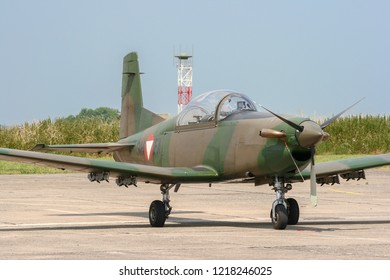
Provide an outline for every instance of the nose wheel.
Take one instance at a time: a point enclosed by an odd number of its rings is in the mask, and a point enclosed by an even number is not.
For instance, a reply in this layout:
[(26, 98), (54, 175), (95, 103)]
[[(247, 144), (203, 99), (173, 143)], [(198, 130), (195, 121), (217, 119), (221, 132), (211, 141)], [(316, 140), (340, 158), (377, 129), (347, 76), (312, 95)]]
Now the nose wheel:
[(299, 219), (299, 214), (300, 214), (298, 202), (293, 198), (289, 198), (287, 199), (288, 209), (288, 225), (295, 225), (298, 223)]
[(276, 199), (273, 203), (270, 215), (272, 224), (275, 229), (281, 230), (285, 229), (289, 225), (296, 225), (299, 220), (299, 206), (296, 200), (292, 198), (285, 199), (285, 195), (288, 191), (292, 189), (292, 184), (284, 184), (283, 179), (276, 178), (274, 184), (273, 184), (276, 195)]
[(287, 211), (284, 205), (282, 204), (278, 204), (275, 208), (274, 212), (273, 214), (271, 209), (271, 220), (274, 228), (277, 229), (285, 229), (287, 225), (288, 221), (288, 216)]

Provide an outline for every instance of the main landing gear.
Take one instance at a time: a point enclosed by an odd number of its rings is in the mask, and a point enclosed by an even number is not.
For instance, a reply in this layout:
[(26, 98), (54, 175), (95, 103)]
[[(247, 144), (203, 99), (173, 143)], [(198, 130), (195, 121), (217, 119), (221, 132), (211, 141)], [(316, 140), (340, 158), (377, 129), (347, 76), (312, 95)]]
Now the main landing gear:
[(162, 184), (160, 187), (161, 192), (163, 196), (163, 197), (162, 201), (158, 200), (153, 201), (150, 206), (149, 211), (149, 217), (150, 225), (153, 227), (163, 227), (167, 218), (168, 218), (171, 212), (172, 208), (169, 203), (170, 202), (170, 198), (169, 191), (174, 187), (175, 187), (174, 191), (177, 192), (180, 186), (180, 184)]
[(285, 199), (285, 195), (288, 191), (292, 189), (292, 184), (284, 184), (283, 178), (276, 177), (273, 185), (273, 189), (276, 194), (276, 199), (273, 203), (270, 215), (273, 226), (276, 229), (285, 229), (287, 225), (297, 225), (299, 218), (299, 206), (296, 200), (292, 198)]
[[(276, 194), (276, 199), (273, 203), (270, 215), (273, 226), (276, 229), (285, 229), (287, 225), (296, 225), (299, 220), (299, 206), (296, 200), (292, 198), (285, 199), (285, 194), (292, 189), (292, 184), (285, 184), (283, 178), (279, 178), (277, 177), (273, 183), (273, 189)], [(149, 210), (149, 219), (151, 227), (163, 227), (167, 218), (168, 218), (171, 212), (172, 208), (170, 205), (170, 196), (169, 191), (174, 187), (175, 187), (174, 191), (177, 192), (181, 184), (163, 184), (159, 187), (163, 196), (162, 201), (156, 200), (151, 203)]]

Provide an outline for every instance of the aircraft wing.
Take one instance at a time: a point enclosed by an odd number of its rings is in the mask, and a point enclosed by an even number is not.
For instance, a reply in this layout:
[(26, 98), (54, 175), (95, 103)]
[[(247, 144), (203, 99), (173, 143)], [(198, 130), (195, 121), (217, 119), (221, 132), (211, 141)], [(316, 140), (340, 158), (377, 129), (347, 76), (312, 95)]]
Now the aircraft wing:
[(54, 145), (38, 144), (33, 147), (31, 151), (47, 151), (68, 152), (74, 152), (97, 153), (109, 153), (123, 149), (131, 149), (135, 145), (131, 143), (95, 143), (93, 144), (74, 144)]
[[(317, 183), (325, 183), (329, 184), (338, 183), (338, 181), (333, 180), (338, 180), (338, 176), (348, 180), (351, 179), (359, 179), (364, 178), (364, 169), (379, 167), (387, 165), (390, 165), (390, 153), (386, 154), (376, 155), (349, 159), (328, 162), (324, 162), (316, 164), (316, 169)], [(302, 171), (302, 174), (305, 179), (310, 179), (310, 164), (306, 169)], [(299, 181), (300, 176), (301, 175), (297, 174), (293, 177)]]
[(111, 161), (70, 156), (50, 154), (30, 151), (0, 148), (0, 160), (3, 160), (29, 163), (53, 167), (65, 170), (65, 169), (83, 172), (109, 172), (111, 176), (119, 176), (124, 178), (132, 176), (136, 176), (141, 179), (155, 183), (173, 183), (196, 182), (209, 182), (217, 180), (219, 174), (213, 169), (206, 166), (196, 166), (191, 168), (183, 167), (160, 167)]

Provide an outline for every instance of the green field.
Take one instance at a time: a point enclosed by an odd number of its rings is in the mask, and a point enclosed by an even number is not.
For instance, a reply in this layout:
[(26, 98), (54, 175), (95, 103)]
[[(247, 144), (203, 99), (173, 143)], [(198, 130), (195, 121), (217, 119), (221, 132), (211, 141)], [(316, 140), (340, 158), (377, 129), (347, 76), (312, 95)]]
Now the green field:
[(8, 127), (4, 126), (0, 126), (0, 147), (4, 147), (16, 149), (28, 150), (38, 143), (52, 144), (75, 143), (92, 143), (115, 142), (118, 140), (119, 134), (119, 120), (104, 120), (100, 118), (85, 118), (79, 119), (61, 118), (54, 120), (49, 119)]
[(390, 150), (390, 116), (351, 116), (349, 117), (341, 118), (324, 130), (330, 134), (329, 140), (318, 145), (317, 153), (322, 154), (373, 154), (388, 153)]
[(30, 164), (21, 163), (5, 161), (0, 161), (0, 175), (11, 174), (45, 174), (66, 173), (70, 173), (67, 171), (63, 171), (59, 169), (42, 166)]
[[(66, 171), (56, 168), (46, 167), (48, 166), (36, 165), (32, 164), (22, 163), (7, 161), (1, 161), (0, 159), (0, 175), (10, 174), (8, 175), (17, 174), (50, 174), (71, 173), (76, 171)], [(104, 156), (106, 157), (100, 157), (101, 159), (108, 160), (112, 160), (113, 162), (113, 158), (108, 156)]]
[[(100, 118), (87, 118), (79, 119), (62, 118), (54, 120), (49, 119), (10, 127), (0, 126), (0, 147), (27, 150), (31, 149), (36, 143), (54, 144), (73, 143), (93, 143), (116, 142), (119, 136), (119, 119), (104, 120)], [(316, 162), (336, 160), (361, 155), (387, 153), (390, 151), (390, 116), (351, 116), (338, 119), (325, 130), (331, 135), (328, 141), (321, 143), (317, 148)], [(31, 174), (58, 173), (65, 172), (57, 169), (25, 164), (0, 161), (0, 174)]]

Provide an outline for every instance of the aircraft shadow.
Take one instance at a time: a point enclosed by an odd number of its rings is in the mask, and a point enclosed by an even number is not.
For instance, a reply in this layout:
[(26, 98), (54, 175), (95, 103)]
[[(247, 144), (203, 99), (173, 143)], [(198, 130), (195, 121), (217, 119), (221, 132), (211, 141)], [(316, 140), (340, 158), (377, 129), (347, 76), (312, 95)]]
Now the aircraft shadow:
[[(116, 216), (141, 217), (145, 218), (145, 223), (120, 224), (113, 222), (112, 224), (98, 225), (79, 225), (75, 224), (65, 225), (35, 226), (24, 227), (22, 226), (18, 226), (6, 228), (0, 228), (0, 232), (12, 232), (35, 231), (54, 231), (77, 230), (95, 230), (118, 229), (128, 229), (151, 228), (148, 222), (148, 214), (144, 212), (114, 212), (110, 213), (95, 213), (73, 214), (67, 214), (49, 215), (52, 216)], [(190, 228), (213, 227), (224, 227), (243, 228), (262, 229), (273, 230), (272, 226), (270, 222), (246, 221), (247, 222), (200, 219), (183, 218), (171, 216), (167, 221), (164, 228)], [(289, 225), (286, 230), (299, 231), (307, 231), (324, 232), (344, 230), (350, 230), (341, 227), (347, 225), (365, 225), (390, 224), (390, 220), (370, 220), (358, 221), (329, 220), (325, 221), (304, 221), (300, 222), (296, 225)], [(190, 214), (203, 213), (200, 211), (182, 211), (177, 213), (183, 213)], [(324, 228), (323, 226), (330, 226)]]
[[(148, 213), (144, 211), (142, 212), (116, 212), (106, 213), (108, 212), (100, 213), (78, 213), (72, 214), (74, 213), (68, 214), (51, 214), (47, 216), (69, 217), (74, 217), (103, 216), (116, 216), (137, 217), (141, 217), (148, 218)], [(175, 211), (175, 213), (180, 214), (195, 214), (204, 213), (201, 211)]]
[[(255, 221), (251, 222), (220, 221), (208, 220), (195, 220), (183, 218), (180, 218), (173, 220), (177, 223), (173, 224), (167, 224), (166, 227), (173, 227), (177, 228), (184, 227), (227, 227), (246, 228), (269, 229), (274, 230), (270, 222), (259, 222)], [(336, 227), (334, 226), (353, 225), (365, 225), (386, 224), (390, 224), (390, 220), (373, 220), (371, 221), (312, 221), (308, 222), (306, 221), (300, 222), (296, 225), (288, 225), (286, 230), (305, 231), (310, 231), (323, 232), (330, 231), (347, 230), (340, 227)], [(320, 226), (330, 226), (325, 228)]]

